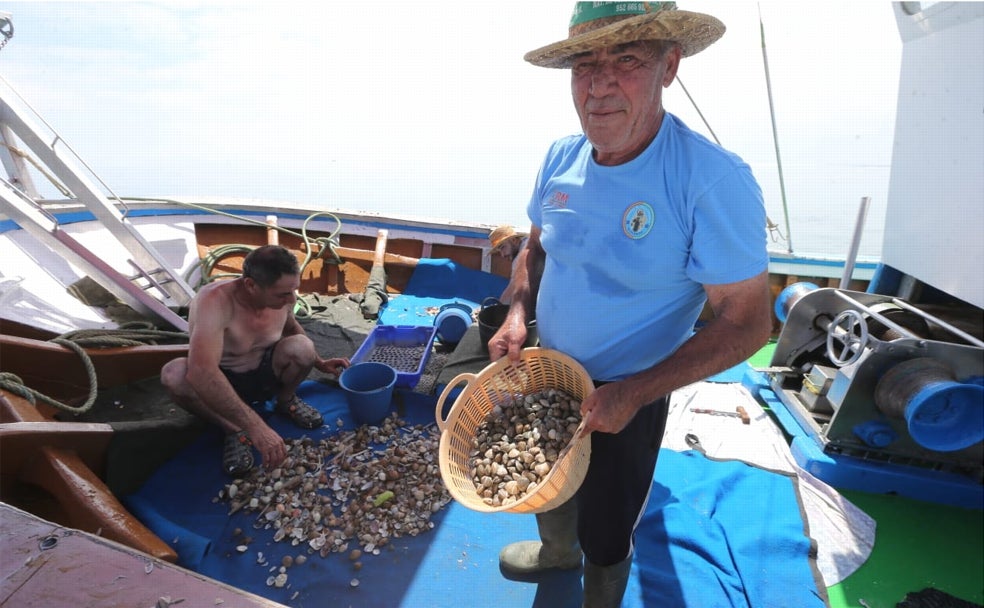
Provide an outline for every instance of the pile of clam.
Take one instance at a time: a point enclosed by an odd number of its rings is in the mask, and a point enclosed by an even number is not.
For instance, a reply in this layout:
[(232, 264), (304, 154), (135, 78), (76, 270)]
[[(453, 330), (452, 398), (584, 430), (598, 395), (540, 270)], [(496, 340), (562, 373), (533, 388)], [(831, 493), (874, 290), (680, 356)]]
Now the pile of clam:
[[(273, 541), (289, 544), (310, 555), (348, 552), (356, 570), (361, 567), (360, 556), (376, 554), (394, 538), (417, 535), (434, 528), (431, 517), (451, 500), (441, 480), (438, 458), (439, 433), (434, 425), (408, 425), (394, 414), (377, 426), (362, 426), (352, 431), (343, 431), (319, 440), (306, 437), (286, 440), (288, 455), (284, 462), (271, 471), (257, 466), (245, 476), (226, 485), (214, 500), (228, 502), (231, 514), (241, 511), (257, 513), (253, 528), (273, 531)], [(245, 553), (250, 539), (246, 537), (237, 549)], [(275, 583), (284, 584), (281, 576)]]
[(541, 484), (557, 461), (561, 452), (573, 439), (580, 423), (580, 402), (561, 390), (549, 389), (536, 393), (519, 397), (503, 405), (496, 405), (487, 415), (477, 430), (470, 455), (471, 475), (477, 491), (485, 504), (495, 507), (511, 505), (529, 495)]

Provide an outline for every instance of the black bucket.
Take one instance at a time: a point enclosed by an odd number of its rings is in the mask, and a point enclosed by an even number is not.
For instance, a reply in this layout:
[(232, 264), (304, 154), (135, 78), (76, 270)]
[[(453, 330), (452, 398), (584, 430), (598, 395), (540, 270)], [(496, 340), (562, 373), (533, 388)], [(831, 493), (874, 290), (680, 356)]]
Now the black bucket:
[[(489, 297), (484, 300), (477, 318), (480, 336), (483, 349), (487, 349), (488, 343), (504, 322), (510, 308), (508, 304), (504, 304), (494, 297)], [(526, 322), (527, 336), (524, 347), (535, 346), (538, 340), (536, 319)]]

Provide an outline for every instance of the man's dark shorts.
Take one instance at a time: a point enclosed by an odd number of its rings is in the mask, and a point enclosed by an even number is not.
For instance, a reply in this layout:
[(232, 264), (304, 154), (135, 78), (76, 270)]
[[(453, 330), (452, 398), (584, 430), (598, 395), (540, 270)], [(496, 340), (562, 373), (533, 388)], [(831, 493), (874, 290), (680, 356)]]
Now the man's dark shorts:
[(248, 404), (254, 406), (263, 404), (275, 395), (280, 388), (281, 384), (275, 374), (273, 367), (273, 353), (276, 345), (272, 345), (265, 351), (258, 367), (248, 372), (237, 372), (222, 368), (220, 369), (226, 377), (237, 394)]

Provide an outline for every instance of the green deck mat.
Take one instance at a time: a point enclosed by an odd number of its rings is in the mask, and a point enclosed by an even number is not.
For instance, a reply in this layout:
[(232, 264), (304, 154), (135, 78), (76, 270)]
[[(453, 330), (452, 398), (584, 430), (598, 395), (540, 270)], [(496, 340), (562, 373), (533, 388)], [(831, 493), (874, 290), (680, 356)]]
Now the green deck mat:
[(891, 495), (876, 495), (855, 491), (841, 490), (843, 495), (877, 521), (875, 545), (871, 556), (857, 571), (840, 583), (828, 589), (831, 608), (854, 608), (865, 605), (871, 608), (893, 608), (910, 592), (916, 592), (926, 588), (934, 588), (964, 600), (980, 604), (984, 603), (984, 521), (981, 510), (966, 509), (913, 500)]
[(769, 342), (748, 359), (748, 363), (754, 368), (763, 368), (771, 366), (772, 359), (776, 346), (776, 340), (772, 338)]

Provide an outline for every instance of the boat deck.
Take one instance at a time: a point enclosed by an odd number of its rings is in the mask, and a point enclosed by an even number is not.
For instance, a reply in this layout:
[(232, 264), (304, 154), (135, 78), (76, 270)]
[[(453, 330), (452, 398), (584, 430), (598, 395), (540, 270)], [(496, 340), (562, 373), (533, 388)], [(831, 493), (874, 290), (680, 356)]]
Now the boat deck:
[[(93, 594), (93, 606), (125, 598), (126, 605), (152, 605), (161, 598), (194, 599), (199, 582), (213, 580), (229, 592), (225, 605), (259, 605), (320, 606), (329, 601), (343, 606), (577, 606), (581, 572), (555, 573), (538, 583), (506, 580), (497, 569), (497, 552), (503, 544), (535, 535), (534, 517), (510, 514), (480, 514), (451, 502), (436, 515), (432, 532), (394, 542), (379, 556), (366, 556), (359, 572), (345, 554), (313, 555), (305, 565), (290, 568), (290, 584), (282, 588), (267, 585), (271, 564), (306, 549), (273, 541), (272, 531), (254, 528), (256, 517), (242, 512), (229, 516), (228, 505), (214, 499), (228, 481), (218, 470), (220, 438), (212, 432), (189, 428), (186, 442), (164, 466), (123, 500), (133, 513), (179, 552), (179, 565), (167, 564), (101, 539), (42, 522), (23, 525), (24, 513), (4, 504), (3, 517), (4, 547), (4, 572), (0, 605), (22, 605), (17, 598), (44, 597), (46, 606), (79, 606), (80, 591)], [(810, 522), (802, 518), (790, 477), (757, 470), (738, 460), (704, 458), (679, 441), (686, 432), (697, 431), (713, 453), (714, 426), (735, 422), (734, 434), (776, 432), (780, 428), (766, 409), (756, 410), (749, 428), (730, 418), (686, 418), (669, 425), (654, 484), (654, 496), (637, 538), (637, 558), (624, 606), (689, 605), (857, 607), (861, 599), (872, 608), (892, 608), (907, 595), (931, 587), (980, 604), (984, 577), (984, 533), (980, 511), (950, 507), (893, 496), (848, 492), (841, 493), (876, 523), (873, 547), (862, 548), (847, 576), (828, 585), (806, 546), (797, 550)], [(305, 398), (343, 426), (328, 425), (311, 436), (354, 427), (342, 392), (330, 382), (310, 380), (304, 386)], [(424, 422), (434, 419), (434, 404), (443, 387), (438, 380), (431, 391), (399, 391), (393, 406), (409, 419)], [(722, 408), (719, 389), (739, 390), (738, 378), (752, 367), (769, 364), (771, 345), (744, 365), (721, 376), (700, 394), (712, 395), (706, 406)], [(53, 559), (67, 547), (92, 552), (82, 561), (74, 552), (68, 559), (78, 565), (56, 579), (44, 573), (67, 567)], [(729, 504), (716, 498), (695, 513), (677, 510), (679, 503), (699, 503), (719, 494), (722, 486), (742, 498)], [(247, 553), (236, 550), (235, 528), (247, 529), (254, 537)], [(713, 557), (723, 534), (727, 551), (739, 554), (731, 564)], [(683, 531), (697, 527), (721, 531), (720, 535), (693, 539)], [(42, 551), (39, 542), (53, 533), (58, 539), (58, 552)], [(723, 595), (706, 605), (712, 577)], [(215, 605), (215, 588), (203, 583), (208, 602), (184, 605)], [(152, 575), (160, 585), (132, 585)], [(839, 549), (834, 547), (825, 558), (835, 564)], [(712, 480), (707, 487), (694, 486), (693, 479)], [(746, 531), (748, 538), (732, 537), (737, 529)], [(277, 428), (288, 437), (298, 429)], [(793, 534), (776, 536), (778, 529), (793, 530)], [(689, 545), (695, 542), (704, 549), (695, 553)]]
[[(790, 462), (787, 441), (773, 413), (743, 390), (743, 376), (771, 363), (773, 344), (744, 364), (675, 394), (649, 506), (636, 536), (637, 555), (624, 606), (812, 606), (892, 608), (907, 595), (928, 587), (981, 603), (984, 575), (984, 535), (980, 510), (952, 508), (895, 496), (848, 492), (814, 496)], [(539, 582), (506, 580), (496, 566), (499, 548), (510, 542), (536, 536), (533, 516), (477, 513), (451, 501), (433, 516), (434, 529), (414, 537), (393, 539), (379, 555), (365, 555), (358, 571), (346, 553), (319, 555), (304, 544), (279, 543), (253, 512), (230, 513), (230, 505), (217, 497), (230, 480), (219, 471), (221, 437), (160, 398), (160, 384), (151, 379), (119, 389), (100, 391), (98, 404), (85, 420), (114, 427), (107, 481), (129, 510), (178, 554), (177, 571), (289, 606), (351, 605), (356, 606), (555, 606), (579, 606), (580, 571), (554, 573)], [(478, 373), (489, 361), (478, 345), (478, 327), (473, 324), (454, 350), (439, 344), (417, 387), (398, 390), (390, 407), (411, 423), (433, 424), (437, 401), (453, 378), (464, 372)], [(352, 356), (373, 326), (350, 299), (324, 303), (329, 320), (304, 323), (323, 355)], [(302, 386), (302, 397), (323, 412), (329, 424), (315, 431), (300, 431), (274, 415), (268, 419), (284, 437), (327, 438), (355, 427), (342, 391), (332, 379), (315, 375)], [(380, 324), (427, 323), (423, 311), (443, 301), (403, 294), (390, 302)], [(49, 576), (43, 587), (47, 606), (78, 606), (77, 586), (70, 580), (52, 583)], [(747, 427), (734, 418), (683, 414), (691, 407), (734, 410), (735, 403), (745, 404), (752, 417)], [(23, 586), (25, 555), (9, 563), (2, 585), (6, 597)], [(284, 587), (268, 584), (282, 558), (308, 555), (305, 565), (293, 564)], [(150, 558), (132, 551), (129, 565), (118, 570), (142, 572)], [(26, 540), (11, 532), (4, 545), (27, 543), (21, 551), (36, 550), (40, 535)], [(689, 433), (699, 435), (706, 457), (683, 440)], [(2, 531), (17, 530), (19, 519), (4, 516)], [(168, 589), (140, 589), (143, 593), (166, 598)], [(242, 552), (239, 529), (252, 537)], [(132, 605), (122, 588), (116, 599)], [(763, 446), (772, 459), (758, 462)], [(429, 270), (441, 275), (448, 269), (437, 265)]]
[(91, 607), (123, 606), (164, 608), (171, 605), (200, 606), (233, 606), (247, 608), (273, 608), (281, 604), (213, 580), (92, 534), (61, 527), (0, 502), (0, 518), (3, 549), (0, 553), (0, 606)]

